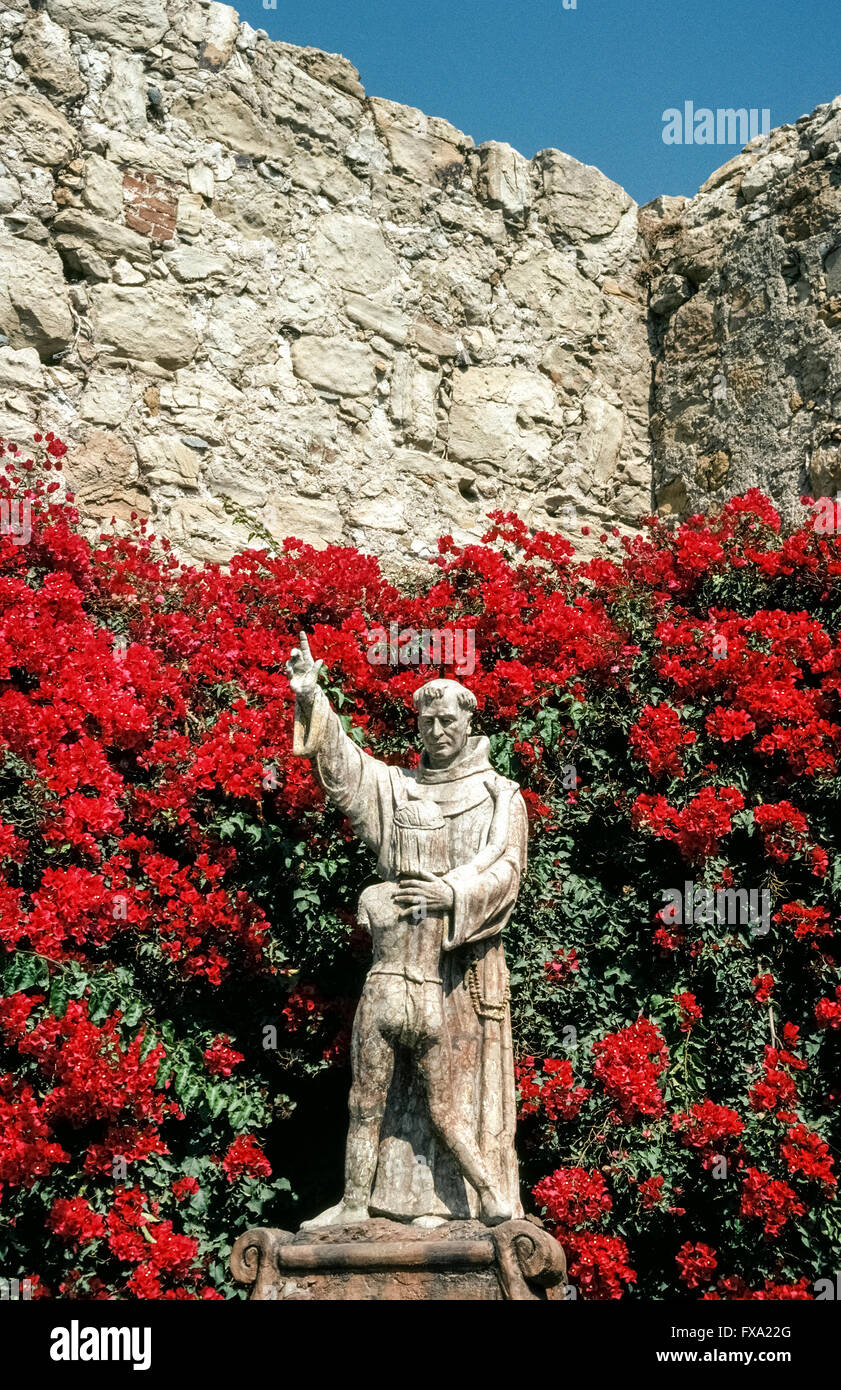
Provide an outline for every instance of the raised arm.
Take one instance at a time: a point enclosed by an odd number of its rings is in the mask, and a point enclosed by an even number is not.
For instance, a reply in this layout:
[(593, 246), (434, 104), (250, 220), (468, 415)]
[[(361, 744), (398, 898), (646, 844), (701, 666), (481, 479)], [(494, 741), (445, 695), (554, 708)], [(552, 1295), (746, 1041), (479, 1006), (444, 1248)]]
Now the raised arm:
[(326, 793), (349, 818), (356, 834), (386, 862), (389, 851), (393, 806), (402, 772), (381, 762), (362, 750), (345, 732), (317, 679), (324, 661), (313, 659), (306, 634), (302, 632), (299, 639), (300, 645), (293, 650), (285, 668), (296, 697), (293, 752), (297, 756), (310, 758), (316, 777)]

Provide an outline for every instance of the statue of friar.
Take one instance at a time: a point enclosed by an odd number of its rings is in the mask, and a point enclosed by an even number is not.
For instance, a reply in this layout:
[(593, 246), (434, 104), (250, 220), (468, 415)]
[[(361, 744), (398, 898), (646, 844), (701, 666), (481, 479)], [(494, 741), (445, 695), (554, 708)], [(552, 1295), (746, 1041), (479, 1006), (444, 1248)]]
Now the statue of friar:
[(374, 958), (354, 1021), (349, 1127), (343, 1200), (306, 1225), (348, 1224), (379, 1216), (430, 1227), (447, 1220), (477, 1218), (491, 1226), (522, 1215), (515, 1148), (515, 1092), (508, 981), (501, 935), (514, 907), (527, 858), (527, 813), (519, 788), (490, 767), (488, 738), (470, 736), (476, 697), (457, 681), (435, 678), (413, 694), (424, 752), (415, 770), (389, 766), (363, 751), (345, 732), (317, 679), (323, 662), (313, 660), (305, 633), (285, 667), (296, 698), (293, 752), (310, 760), (321, 786), (349, 819), (358, 837), (377, 854), (378, 882), (365, 889), (359, 901), (359, 921), (371, 930)]

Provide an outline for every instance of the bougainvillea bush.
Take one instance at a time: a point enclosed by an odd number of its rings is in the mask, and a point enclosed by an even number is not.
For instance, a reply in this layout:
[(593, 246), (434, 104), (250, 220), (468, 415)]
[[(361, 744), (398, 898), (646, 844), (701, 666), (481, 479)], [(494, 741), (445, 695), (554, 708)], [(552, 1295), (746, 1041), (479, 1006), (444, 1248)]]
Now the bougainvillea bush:
[(370, 662), (370, 632), (472, 629), (477, 667), (468, 676), (497, 768), (522, 783), (531, 821), (530, 868), (508, 936), (521, 1116), (518, 1141), (526, 1200), (563, 1241), (579, 1298), (809, 1298), (838, 1265), (841, 828), (838, 759), (841, 742), (841, 543), (806, 505), (800, 529), (786, 534), (772, 505), (757, 492), (672, 528), (651, 518), (635, 540), (603, 537), (602, 558), (576, 563), (569, 542), (497, 514), (483, 543), (459, 549), (445, 537), (427, 578), (393, 586), (372, 558), (338, 546), (318, 551), (298, 541), (252, 549), (221, 566), (185, 567), (138, 522), (131, 536), (85, 540), (60, 473), (64, 445), (47, 434), (27, 457), (6, 449), (0, 524), (0, 1275), (29, 1278), (34, 1293), (60, 1298), (231, 1298), (225, 1262), (232, 1238), (250, 1224), (296, 1225), (340, 1192), (350, 1025), (369, 950), (352, 908), (374, 865), (291, 751), (291, 703), (283, 666), (300, 629), (307, 630), (329, 694), (360, 743), (387, 760), (415, 760), (411, 691), (444, 668)]

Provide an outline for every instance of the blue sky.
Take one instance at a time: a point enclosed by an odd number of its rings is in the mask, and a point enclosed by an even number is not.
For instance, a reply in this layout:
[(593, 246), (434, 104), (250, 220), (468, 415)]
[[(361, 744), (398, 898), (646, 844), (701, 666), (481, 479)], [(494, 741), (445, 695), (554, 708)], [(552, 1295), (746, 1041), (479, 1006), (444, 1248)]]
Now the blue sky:
[(530, 157), (543, 148), (554, 146), (602, 169), (642, 203), (662, 192), (693, 194), (709, 173), (737, 153), (738, 146), (663, 144), (663, 112), (692, 100), (696, 108), (770, 108), (772, 126), (790, 122), (841, 92), (841, 8), (838, 0), (577, 0), (575, 8), (564, 8), (564, 0), (298, 0), (276, 0), (276, 9), (266, 8), (263, 0), (238, 0), (240, 16), (277, 39), (345, 54), (359, 70), (367, 91), (444, 117), (479, 141), (505, 140)]

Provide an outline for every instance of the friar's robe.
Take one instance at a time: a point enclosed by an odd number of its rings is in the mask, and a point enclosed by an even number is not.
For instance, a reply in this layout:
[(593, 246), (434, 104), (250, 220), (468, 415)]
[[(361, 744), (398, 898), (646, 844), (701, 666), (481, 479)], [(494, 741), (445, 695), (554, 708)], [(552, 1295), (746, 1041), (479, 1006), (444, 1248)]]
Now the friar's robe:
[[(425, 754), (416, 770), (388, 766), (361, 750), (345, 732), (321, 689), (308, 715), (296, 707), (293, 752), (310, 758), (323, 789), (348, 817), (358, 837), (377, 854), (380, 878), (390, 877), (394, 807), (417, 796), (437, 802), (447, 824), (450, 871), (441, 876), (453, 887), (454, 901), (445, 936), (442, 969), (445, 1020), (452, 1054), (453, 1104), (475, 1136), (483, 1158), (501, 1196), (510, 1203), (514, 1216), (522, 1216), (514, 1139), (516, 1108), (507, 972), (501, 934), (513, 910), (527, 859), (527, 812), (519, 791), (511, 802), (506, 848), (490, 867), (476, 868), (468, 862), (487, 845), (495, 805), (485, 783), (499, 778), (490, 765), (488, 738), (471, 737), (458, 759), (445, 770), (430, 769)], [(407, 1222), (425, 1217), (465, 1218), (478, 1216), (477, 1195), (461, 1174), (451, 1154), (431, 1130), (422, 1089), (406, 1056), (398, 1056), (382, 1128), (371, 1212)]]

